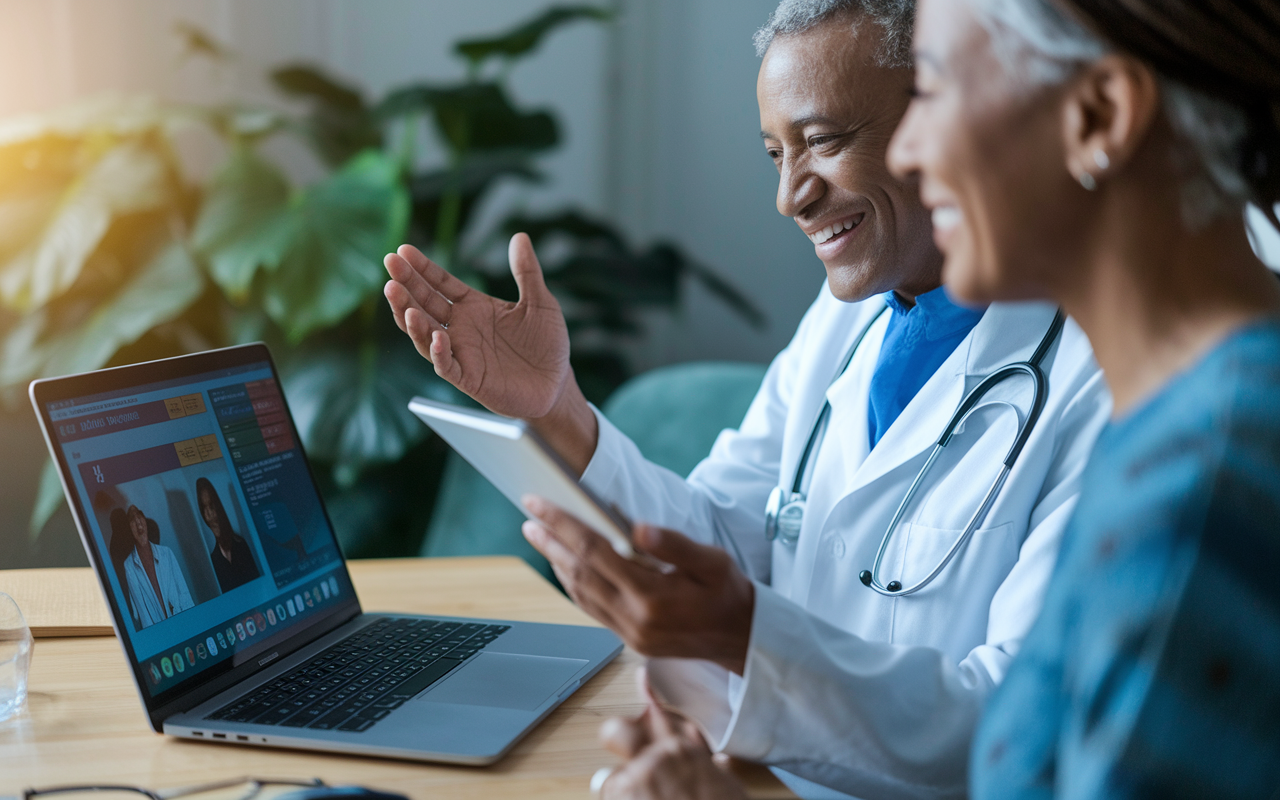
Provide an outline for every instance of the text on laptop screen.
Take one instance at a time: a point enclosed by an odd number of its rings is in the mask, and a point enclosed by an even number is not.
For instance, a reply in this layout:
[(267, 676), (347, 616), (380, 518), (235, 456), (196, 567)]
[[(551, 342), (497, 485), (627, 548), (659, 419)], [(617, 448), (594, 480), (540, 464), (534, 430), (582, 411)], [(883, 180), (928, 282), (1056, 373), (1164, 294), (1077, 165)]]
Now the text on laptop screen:
[(216, 665), (226, 668), (234, 655), (296, 629), (299, 624), (353, 597), (337, 548), (269, 363), (264, 363), (47, 404), (54, 434), (92, 529), (88, 534), (107, 568), (107, 582), (124, 619), (124, 643), (144, 673), (152, 696), (168, 691)]

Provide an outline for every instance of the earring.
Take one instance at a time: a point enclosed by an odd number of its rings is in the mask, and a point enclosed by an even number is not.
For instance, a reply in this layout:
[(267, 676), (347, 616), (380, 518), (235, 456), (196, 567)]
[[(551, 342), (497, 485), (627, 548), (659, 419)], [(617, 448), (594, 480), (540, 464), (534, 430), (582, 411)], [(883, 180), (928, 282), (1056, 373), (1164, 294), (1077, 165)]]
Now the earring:
[(1111, 164), (1109, 157), (1105, 151), (1100, 149), (1094, 151), (1094, 160), (1098, 168), (1103, 171), (1108, 170)]
[(1086, 190), (1092, 192), (1097, 189), (1097, 182), (1094, 176), (1090, 173), (1086, 171), (1082, 171), (1078, 178), (1080, 185)]

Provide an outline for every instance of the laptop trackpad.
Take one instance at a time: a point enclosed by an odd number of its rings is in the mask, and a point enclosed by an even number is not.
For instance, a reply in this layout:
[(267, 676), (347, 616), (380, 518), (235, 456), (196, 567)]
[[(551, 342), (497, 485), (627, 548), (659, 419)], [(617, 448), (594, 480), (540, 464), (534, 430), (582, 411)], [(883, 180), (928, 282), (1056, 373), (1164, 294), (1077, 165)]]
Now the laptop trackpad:
[(474, 660), (419, 699), (420, 701), (484, 706), (524, 710), (534, 710), (540, 706), (587, 664), (587, 660), (482, 652)]

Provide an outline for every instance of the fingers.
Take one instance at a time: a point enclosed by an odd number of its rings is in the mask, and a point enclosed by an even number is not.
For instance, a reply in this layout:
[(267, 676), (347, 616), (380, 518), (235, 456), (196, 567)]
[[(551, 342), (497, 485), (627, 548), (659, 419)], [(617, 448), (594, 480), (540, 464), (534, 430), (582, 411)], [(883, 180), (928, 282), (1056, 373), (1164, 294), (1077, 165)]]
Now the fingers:
[(392, 308), (395, 321), (399, 328), (409, 335), (420, 355), (431, 360), (429, 351), (432, 333), (445, 330), (438, 320), (420, 308), (402, 285), (394, 281), (390, 281), (384, 287), (384, 294)]
[(658, 528), (647, 524), (637, 523), (633, 533), (635, 544), (647, 553), (673, 566), (695, 578), (717, 579), (730, 567), (728, 554), (722, 549), (697, 543), (677, 532)]
[(432, 332), (428, 360), (432, 363), (437, 374), (455, 386), (461, 387), (462, 376), (462, 368), (452, 356), (451, 344), (447, 332), (440, 330)]
[(518, 288), (520, 301), (534, 300), (547, 292), (543, 273), (530, 239), (526, 233), (515, 233), (509, 243), (509, 261), (512, 274)]
[(602, 724), (599, 734), (600, 739), (605, 748), (618, 757), (625, 759), (631, 759), (652, 742), (647, 723), (643, 715), (633, 720), (616, 717), (608, 719)]
[[(394, 255), (403, 261), (419, 279), (450, 302), (458, 302), (471, 290), (469, 286), (429, 259), (415, 247), (406, 244), (399, 247)], [(394, 279), (400, 281), (401, 277), (393, 274)], [(404, 278), (411, 277), (402, 273)], [(389, 272), (392, 267), (388, 264)], [(409, 285), (410, 290), (414, 287)]]
[(597, 570), (571, 550), (545, 527), (537, 522), (527, 521), (522, 525), (522, 532), (530, 543), (549, 560), (558, 579), (575, 602), (594, 618), (614, 630), (619, 630), (620, 626), (617, 611), (621, 605), (618, 589)]
[(617, 553), (606, 539), (571, 515), (542, 498), (530, 495), (522, 499), (530, 513), (536, 516), (573, 557), (584, 562), (615, 583), (639, 586), (647, 585), (649, 576), (657, 573), (631, 561)]
[(388, 299), (392, 304), (393, 310), (401, 314), (409, 308), (416, 307), (426, 312), (439, 321), (446, 324), (450, 321), (452, 313), (452, 302), (431, 284), (400, 255), (395, 252), (384, 257), (384, 266), (393, 283), (399, 285), (403, 290), (402, 294), (387, 294)]
[(408, 334), (419, 354), (429, 361), (438, 375), (456, 386), (460, 385), (463, 376), (461, 367), (453, 357), (450, 339), (446, 330), (438, 321), (411, 302), (412, 298), (407, 299), (407, 292), (401, 284), (391, 280), (384, 288), (384, 292), (395, 311), (399, 302), (406, 301), (404, 311), (395, 312), (394, 317), (401, 330)]

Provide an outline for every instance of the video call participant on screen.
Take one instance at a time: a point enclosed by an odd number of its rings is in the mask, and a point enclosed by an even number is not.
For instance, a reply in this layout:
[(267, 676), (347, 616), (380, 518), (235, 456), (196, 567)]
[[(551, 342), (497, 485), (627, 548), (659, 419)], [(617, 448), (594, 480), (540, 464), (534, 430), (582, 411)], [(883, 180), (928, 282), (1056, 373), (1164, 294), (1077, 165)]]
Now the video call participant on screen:
[(222, 592), (227, 592), (259, 577), (261, 573), (255, 563), (252, 552), (245, 539), (233, 530), (228, 516), (218, 494), (210, 481), (206, 477), (197, 480), (197, 495), (201, 518), (214, 535), (216, 543), (209, 555)]
[(148, 532), (148, 518), (135, 506), (130, 505), (125, 514), (134, 543), (134, 550), (124, 561), (130, 603), (138, 629), (142, 629), (193, 607), (194, 603), (174, 553), (170, 548), (151, 541)]

